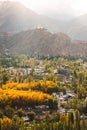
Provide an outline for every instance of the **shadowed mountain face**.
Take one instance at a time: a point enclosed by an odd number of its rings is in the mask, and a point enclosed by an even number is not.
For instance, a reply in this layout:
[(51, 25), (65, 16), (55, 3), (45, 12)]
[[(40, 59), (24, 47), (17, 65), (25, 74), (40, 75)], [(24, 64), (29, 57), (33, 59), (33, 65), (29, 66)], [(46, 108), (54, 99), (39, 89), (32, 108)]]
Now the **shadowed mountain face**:
[(47, 29), (41, 28), (36, 28), (36, 29), (25, 31), (14, 35), (9, 37), (8, 41), (6, 43), (6, 47), (9, 49), (10, 53), (15, 54), (27, 54), (35, 56), (35, 55), (39, 55), (48, 56), (48, 55), (53, 56), (61, 55), (62, 56), (72, 56), (76, 57), (77, 56), (82, 57), (86, 57), (87, 55), (87, 43), (79, 41), (75, 41), (71, 40), (72, 39), (63, 33), (51, 33), (46, 30)]

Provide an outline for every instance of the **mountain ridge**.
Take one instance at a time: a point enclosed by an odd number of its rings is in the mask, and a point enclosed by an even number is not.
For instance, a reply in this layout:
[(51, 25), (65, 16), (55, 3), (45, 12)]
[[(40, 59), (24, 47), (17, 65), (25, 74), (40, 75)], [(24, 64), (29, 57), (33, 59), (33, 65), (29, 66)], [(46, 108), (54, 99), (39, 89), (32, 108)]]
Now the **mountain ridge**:
[(54, 56), (58, 56), (56, 55), (65, 56), (82, 57), (86, 57), (87, 55), (87, 42), (73, 40), (68, 36), (66, 34), (59, 32), (61, 33), (52, 33), (47, 30), (48, 29), (42, 28), (35, 28), (35, 29), (24, 31), (16, 34), (10, 37), (6, 44), (6, 46), (9, 50), (11, 54), (26, 54), (36, 56), (34, 55), (47, 56), (47, 55)]

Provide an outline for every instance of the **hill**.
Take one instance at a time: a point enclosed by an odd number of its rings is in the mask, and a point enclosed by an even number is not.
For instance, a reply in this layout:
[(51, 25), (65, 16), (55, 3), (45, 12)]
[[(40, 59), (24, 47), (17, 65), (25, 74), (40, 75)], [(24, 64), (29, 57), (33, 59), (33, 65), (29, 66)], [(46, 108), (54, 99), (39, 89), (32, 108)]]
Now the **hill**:
[(35, 56), (36, 55), (40, 55), (49, 56), (47, 55), (54, 56), (60, 55), (63, 56), (72, 56), (77, 57), (75, 56), (82, 57), (86, 57), (87, 55), (87, 43), (85, 42), (79, 41), (75, 41), (70, 38), (70, 37), (65, 34), (60, 32), (61, 33), (52, 33), (47, 30), (46, 29), (41, 27), (42, 28), (38, 28), (22, 32), (19, 33), (12, 36), (11, 36), (6, 45), (9, 50), (12, 54), (27, 54)]

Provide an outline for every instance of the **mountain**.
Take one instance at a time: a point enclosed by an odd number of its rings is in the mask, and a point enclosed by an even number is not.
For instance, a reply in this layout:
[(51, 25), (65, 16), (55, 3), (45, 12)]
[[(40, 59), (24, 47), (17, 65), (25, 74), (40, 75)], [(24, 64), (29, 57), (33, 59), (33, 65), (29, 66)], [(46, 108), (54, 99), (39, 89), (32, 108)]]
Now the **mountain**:
[(57, 55), (66, 56), (72, 56), (77, 57), (75, 56), (82, 57), (87, 57), (87, 44), (86, 42), (78, 41), (73, 41), (70, 37), (65, 34), (60, 32), (61, 33), (52, 33), (47, 30), (46, 29), (41, 27), (42, 28), (38, 28), (26, 31), (21, 32), (12, 36), (11, 35), (9, 39), (6, 43), (6, 46), (9, 50), (11, 54), (27, 54), (35, 56), (35, 55), (46, 56), (50, 55), (51, 56), (59, 56)]
[(66, 26), (65, 25), (61, 23), (63, 22), (59, 20), (55, 20), (45, 16), (39, 15), (33, 11), (28, 8), (27, 8), (23, 5), (22, 4), (17, 2), (6, 1), (4, 2), (0, 2), (0, 32), (19, 32), (25, 30), (34, 28), (38, 26), (39, 25), (41, 25), (51, 31), (59, 31), (64, 28), (63, 27), (62, 25)]
[(74, 19), (68, 23), (68, 28), (67, 31), (68, 29), (67, 34), (73, 38), (73, 39), (86, 40), (87, 42), (87, 14), (83, 14), (85, 15), (82, 15)]
[(43, 26), (43, 27), (48, 29), (51, 32), (63, 32), (65, 33), (74, 39), (79, 40), (86, 40), (87, 42), (87, 14), (83, 15), (80, 16), (68, 22), (61, 20), (59, 15), (55, 17), (58, 19), (58, 16), (60, 20), (53, 19), (46, 16), (43, 16), (38, 14), (26, 7), (22, 4), (17, 2), (6, 1), (4, 2), (0, 2), (0, 32), (12, 33), (16, 33), (30, 29), (32, 29), (38, 26)]

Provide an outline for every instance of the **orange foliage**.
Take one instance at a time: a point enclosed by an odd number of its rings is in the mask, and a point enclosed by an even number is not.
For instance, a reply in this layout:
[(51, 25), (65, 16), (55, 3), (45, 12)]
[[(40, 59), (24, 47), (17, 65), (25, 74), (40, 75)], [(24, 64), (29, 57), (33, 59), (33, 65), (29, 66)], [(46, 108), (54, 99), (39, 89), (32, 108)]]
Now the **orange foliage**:
[(9, 89), (22, 90), (26, 90), (24, 91), (29, 90), (36, 90), (45, 92), (49, 92), (49, 89), (55, 89), (56, 90), (58, 88), (56, 83), (55, 83), (51, 81), (39, 81), (37, 82), (23, 83), (17, 83), (11, 82), (13, 83), (8, 83), (2, 86), (3, 89)]
[(43, 103), (48, 99), (53, 98), (49, 95), (41, 92), (35, 91), (30, 91), (32, 90), (27, 91), (19, 90), (21, 91), (17, 90), (9, 89), (4, 90), (0, 89), (0, 105), (1, 107), (6, 105), (10, 105), (14, 107), (17, 106), (30, 106), (28, 105), (32, 106), (38, 104), (42, 104)]
[(7, 118), (0, 119), (0, 125), (2, 126), (0, 126), (2, 130), (10, 130), (12, 127), (12, 120), (6, 117)]

